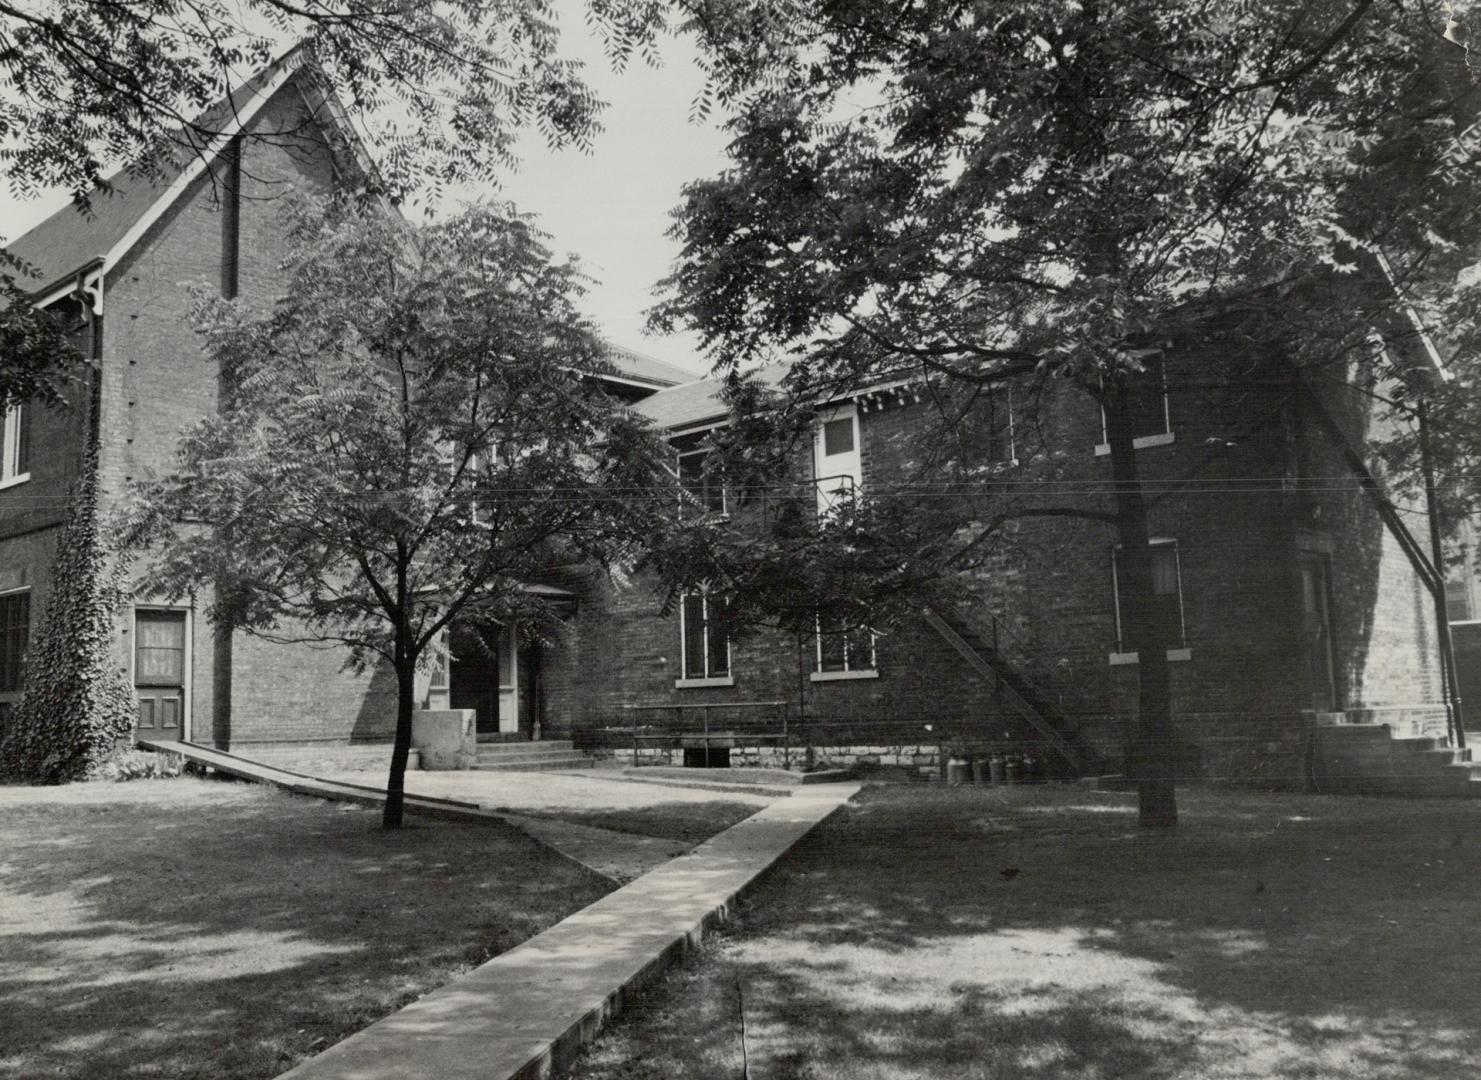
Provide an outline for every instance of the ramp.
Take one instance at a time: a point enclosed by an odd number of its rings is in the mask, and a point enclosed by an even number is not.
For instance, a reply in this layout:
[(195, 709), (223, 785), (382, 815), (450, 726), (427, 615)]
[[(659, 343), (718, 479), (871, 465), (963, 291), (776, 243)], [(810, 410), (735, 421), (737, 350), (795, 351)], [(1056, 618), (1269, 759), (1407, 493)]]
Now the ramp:
[[(363, 805), (383, 805), (386, 799), (386, 791), (373, 787), (323, 779), (189, 742), (147, 739), (137, 743), (141, 749), (178, 754), (189, 762), (209, 767), (225, 774), (253, 782), (270, 784), (300, 795)], [(476, 803), (408, 794), (404, 796), (404, 810), (425, 815), (461, 820), (474, 819), (503, 820), (503, 816), (481, 808)]]

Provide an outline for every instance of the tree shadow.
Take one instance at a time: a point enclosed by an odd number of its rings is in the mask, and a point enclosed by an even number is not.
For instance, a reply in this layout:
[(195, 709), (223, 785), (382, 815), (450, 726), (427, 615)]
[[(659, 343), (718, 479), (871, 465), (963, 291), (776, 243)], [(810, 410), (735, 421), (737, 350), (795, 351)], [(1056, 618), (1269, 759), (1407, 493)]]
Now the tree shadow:
[(379, 831), (377, 811), (295, 798), (272, 790), (185, 779), (154, 784), (152, 796), (76, 804), (63, 788), (0, 805), (0, 906), (7, 912), (0, 934), (0, 1006), (6, 1018), (0, 1042), (0, 1076), (87, 1078), (126, 1076), (270, 1077), (476, 963), (510, 948), (609, 891), (611, 884), (557, 857), (507, 825), (416, 820), (399, 834)]
[(1481, 869), (1480, 808), (1467, 803), (1188, 793), (1176, 833), (1140, 831), (1127, 796), (1047, 790), (1005, 793), (913, 788), (877, 789), (801, 843), (754, 895), (735, 931), (582, 1061), (574, 1076), (619, 1077), (623, 1053), (636, 1053), (661, 1076), (704, 1076), (685, 1045), (706, 1037), (696, 1023), (704, 1001), (711, 1018), (730, 1013), (721, 1040), (739, 1060), (739, 998), (744, 998), (750, 1068), (767, 1077), (1045, 1076), (1064, 1077), (1465, 1077), (1481, 1047), (1481, 1008), (1458, 948), (1475, 920), (1469, 885)]

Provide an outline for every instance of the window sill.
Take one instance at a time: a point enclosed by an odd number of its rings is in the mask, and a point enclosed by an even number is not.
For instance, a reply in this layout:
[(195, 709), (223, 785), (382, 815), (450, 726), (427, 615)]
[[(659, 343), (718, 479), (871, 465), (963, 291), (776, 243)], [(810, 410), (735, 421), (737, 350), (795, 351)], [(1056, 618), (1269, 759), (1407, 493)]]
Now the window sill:
[[(1109, 656), (1109, 665), (1114, 666), (1131, 665), (1139, 663), (1139, 654), (1135, 652), (1112, 652)], [(1167, 650), (1167, 660), (1171, 662), (1192, 661), (1192, 649), (1186, 647)]]
[(696, 678), (680, 678), (675, 680), (675, 688), (685, 689), (690, 688), (723, 687), (734, 687), (734, 678), (730, 675), (720, 677)]
[(30, 481), (30, 472), (15, 475), (0, 481), (0, 490), (1, 490)]
[[(1133, 442), (1133, 449), (1141, 449), (1169, 445), (1175, 443), (1175, 434), (1171, 431), (1135, 438)], [(1095, 456), (1107, 456), (1110, 452), (1110, 446), (1107, 442), (1095, 445)]]
[(809, 678), (813, 683), (866, 679), (877, 679), (879, 675), (878, 669), (862, 669), (858, 670), (830, 671), (815, 671), (810, 673)]

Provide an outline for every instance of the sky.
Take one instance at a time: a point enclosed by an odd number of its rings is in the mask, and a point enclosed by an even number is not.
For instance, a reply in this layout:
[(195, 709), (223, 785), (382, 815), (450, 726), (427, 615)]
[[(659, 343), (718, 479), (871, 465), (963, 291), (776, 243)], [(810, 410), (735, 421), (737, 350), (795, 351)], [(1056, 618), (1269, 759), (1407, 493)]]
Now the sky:
[[(582, 307), (611, 341), (702, 374), (707, 366), (690, 336), (652, 337), (643, 333), (644, 312), (653, 302), (652, 288), (668, 271), (678, 249), (665, 235), (684, 182), (717, 174), (724, 166), (725, 136), (714, 119), (698, 125), (688, 120), (690, 104), (703, 80), (686, 42), (671, 38), (663, 42), (663, 67), (653, 70), (636, 58), (623, 73), (614, 73), (582, 20), (583, 0), (558, 0), (566, 54), (586, 61), (588, 82), (607, 104), (604, 129), (589, 155), (575, 149), (551, 152), (538, 132), (529, 132), (520, 141), (521, 168), (495, 186), (454, 192), (441, 206), (444, 211), (455, 210), (460, 200), (483, 197), (511, 199), (521, 211), (537, 214), (556, 255), (576, 254), (595, 281)], [(68, 202), (65, 191), (52, 192), (30, 200), (18, 200), (0, 187), (0, 237), (12, 240)]]

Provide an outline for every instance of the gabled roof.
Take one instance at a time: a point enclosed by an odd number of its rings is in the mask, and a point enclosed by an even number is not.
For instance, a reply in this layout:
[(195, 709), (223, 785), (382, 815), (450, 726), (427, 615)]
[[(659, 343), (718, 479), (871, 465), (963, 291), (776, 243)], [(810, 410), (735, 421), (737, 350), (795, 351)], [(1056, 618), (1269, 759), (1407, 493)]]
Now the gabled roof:
[(730, 411), (720, 397), (722, 381), (715, 378), (702, 378), (661, 390), (634, 405), (635, 410), (647, 417), (661, 429), (675, 429), (706, 421), (720, 419), (728, 415)]
[(696, 379), (696, 372), (657, 359), (624, 347), (608, 342), (608, 360), (616, 367), (622, 378), (654, 387), (670, 387)]
[[(637, 403), (634, 408), (662, 429), (673, 430), (710, 422), (718, 422), (728, 418), (730, 411), (721, 394), (725, 381), (718, 377), (705, 377), (661, 390)], [(779, 384), (788, 370), (783, 366), (776, 365), (760, 368), (755, 373), (762, 381), (774, 386)]]
[[(38, 297), (63, 284), (75, 273), (100, 259), (115, 264), (170, 204), (214, 161), (236, 133), (240, 131), (304, 63), (304, 53), (294, 48), (258, 73), (196, 119), (188, 139), (200, 140), (209, 132), (210, 140), (182, 162), (149, 179), (123, 168), (106, 179), (111, 191), (100, 191), (93, 197), (90, 214), (68, 205), (5, 246), (5, 250), (39, 273), (40, 277), (21, 277), (18, 283)], [(358, 147), (358, 138), (351, 130), (341, 133)]]
[[(661, 390), (635, 404), (634, 408), (664, 430), (678, 432), (684, 429), (715, 426), (729, 421), (730, 409), (723, 397), (724, 378), (710, 376)], [(817, 385), (797, 400), (818, 409), (853, 401), (866, 411), (884, 396), (910, 394), (909, 387), (921, 377), (902, 369), (876, 375), (863, 382), (837, 382)], [(779, 390), (791, 369), (786, 363), (772, 363), (753, 369), (748, 373), (770, 389)]]

